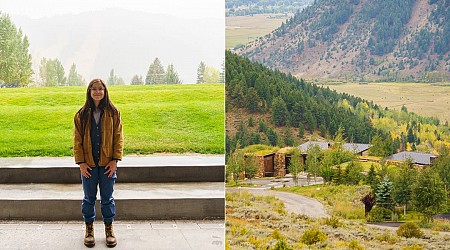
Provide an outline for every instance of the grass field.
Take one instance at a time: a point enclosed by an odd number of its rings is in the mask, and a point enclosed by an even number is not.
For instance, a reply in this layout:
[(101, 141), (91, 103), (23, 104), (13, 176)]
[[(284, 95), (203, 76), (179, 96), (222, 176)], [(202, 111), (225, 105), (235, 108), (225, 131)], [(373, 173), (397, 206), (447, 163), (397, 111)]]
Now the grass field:
[(410, 111), (414, 112), (422, 116), (429, 117), (431, 116), (439, 118), (443, 122), (450, 121), (450, 86), (439, 86), (422, 83), (371, 83), (367, 84), (353, 84), (325, 85), (338, 92), (343, 92), (369, 100), (370, 100), (379, 105), (393, 109), (400, 110), (403, 104), (409, 112)]
[[(224, 84), (215, 84), (189, 85), (178, 85), (132, 86), (110, 86), (109, 91), (111, 99), (121, 112), (124, 129), (124, 154), (148, 154), (161, 152), (182, 153), (224, 154)], [(55, 87), (45, 88), (0, 89), (0, 157), (19, 156), (72, 156), (73, 136), (73, 118), (75, 113), (84, 103), (85, 99), (86, 87)]]
[(225, 21), (226, 23), (226, 49), (234, 48), (239, 44), (244, 45), (251, 41), (256, 39), (269, 33), (281, 25), (282, 22), (287, 19), (288, 16), (263, 14), (257, 14), (259, 15), (247, 16), (238, 16), (226, 17)]

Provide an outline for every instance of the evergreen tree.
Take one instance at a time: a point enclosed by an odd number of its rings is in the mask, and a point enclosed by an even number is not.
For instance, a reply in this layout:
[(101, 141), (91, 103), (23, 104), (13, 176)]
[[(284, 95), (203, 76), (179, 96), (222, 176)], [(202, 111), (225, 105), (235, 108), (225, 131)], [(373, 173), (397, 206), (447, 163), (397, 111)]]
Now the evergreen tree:
[(254, 125), (253, 117), (249, 117), (248, 122), (248, 127), (253, 127)]
[(286, 104), (282, 98), (280, 97), (276, 97), (272, 102), (272, 118), (276, 126), (285, 126), (288, 118), (288, 111), (286, 105)]
[(204, 62), (202, 61), (201, 61), (198, 67), (197, 72), (197, 82), (195, 83), (203, 83), (205, 82), (204, 79), (205, 72), (206, 66)]
[(333, 182), (337, 185), (342, 184), (343, 182), (343, 176), (342, 172), (341, 165), (337, 165), (336, 170), (335, 168), (335, 173), (333, 175)]
[(261, 138), (259, 133), (252, 132), (250, 135), (250, 142), (249, 144), (251, 145), (260, 144), (262, 143)]
[(145, 82), (146, 85), (159, 84), (160, 84), (164, 83), (165, 77), (165, 75), (164, 68), (160, 61), (158, 57), (156, 57), (153, 62), (149, 67), (146, 77)]
[(69, 76), (68, 74), (67, 82), (68, 86), (80, 86), (85, 85), (85, 82), (81, 75), (77, 73), (76, 67), (75, 63), (73, 63), (69, 71)]
[(258, 131), (261, 132), (265, 133), (267, 129), (266, 125), (264, 121), (265, 120), (259, 119), (259, 122)]
[(245, 126), (243, 121), (241, 120), (239, 123), (238, 130), (235, 136), (236, 140), (239, 144), (241, 147), (245, 147), (249, 145), (248, 132), (246, 126)]
[(387, 176), (385, 176), (383, 180), (378, 186), (376, 193), (376, 203), (381, 207), (387, 208), (388, 209), (392, 209), (394, 206), (394, 204), (392, 196), (393, 183), (391, 182)]
[(363, 167), (360, 162), (355, 161), (351, 161), (347, 164), (346, 171), (346, 182), (347, 184), (356, 185), (362, 180), (363, 180), (364, 176), (362, 173), (363, 171)]
[(302, 139), (304, 138), (304, 133), (305, 133), (304, 129), (304, 125), (301, 123), (299, 123), (299, 132), (298, 137)]
[(278, 143), (278, 136), (276, 132), (276, 131), (271, 128), (268, 128), (266, 133), (269, 141), (272, 146), (276, 146)]
[(259, 101), (260, 103), (259, 97), (256, 91), (253, 87), (252, 87), (248, 89), (248, 92), (246, 96), (245, 97), (245, 103), (247, 110), (251, 113), (255, 113), (259, 111)]
[(144, 83), (142, 76), (135, 75), (132, 77), (131, 84), (132, 85), (143, 85)]
[(221, 67), (219, 79), (219, 83), (225, 83), (225, 61), (223, 61), (221, 65)]
[(114, 73), (114, 69), (111, 69), (110, 74), (107, 80), (107, 84), (111, 86), (116, 85), (123, 85), (125, 84), (124, 80), (120, 77), (119, 77)]
[(375, 167), (372, 163), (370, 169), (366, 178), (366, 183), (371, 186), (372, 192), (375, 192), (377, 189), (377, 185), (378, 187), (379, 183), (376, 172), (375, 171)]
[(294, 144), (294, 140), (293, 140), (291, 131), (289, 126), (286, 126), (284, 134), (284, 142), (285, 146), (293, 146)]
[(169, 84), (181, 84), (182, 82), (179, 78), (178, 74), (174, 69), (173, 64), (169, 64), (171, 65), (168, 65), (165, 76), (165, 79), (164, 83)]
[(107, 84), (110, 86), (116, 85), (116, 76), (114, 72), (114, 69), (111, 69), (109, 76), (107, 80)]

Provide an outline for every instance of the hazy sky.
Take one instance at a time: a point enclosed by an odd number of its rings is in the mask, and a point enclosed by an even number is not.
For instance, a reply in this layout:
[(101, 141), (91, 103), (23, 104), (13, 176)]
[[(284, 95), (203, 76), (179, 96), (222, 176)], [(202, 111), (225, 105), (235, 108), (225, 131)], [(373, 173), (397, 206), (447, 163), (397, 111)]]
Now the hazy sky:
[[(67, 73), (72, 63), (76, 64), (78, 72), (88, 79), (97, 76), (107, 77), (109, 71), (101, 68), (115, 69), (117, 74), (129, 82), (134, 74), (138, 73), (145, 77), (146, 71), (155, 57), (159, 58), (165, 68), (170, 62), (174, 66), (184, 83), (195, 83), (197, 66), (202, 60), (209, 66), (220, 69), (224, 59), (225, 43), (225, 0), (0, 0), (0, 12), (9, 14), (16, 26), (21, 28), (24, 33), (28, 36), (35, 74), (35, 79), (39, 80), (39, 65), (41, 58), (58, 58), (62, 63)], [(80, 15), (88, 17), (91, 12), (99, 12), (113, 9), (125, 12), (129, 10), (150, 13), (145, 29), (135, 26), (134, 34), (139, 36), (139, 40), (133, 39), (126, 39), (112, 49), (112, 43), (101, 36), (112, 35), (106, 32), (112, 27), (106, 27), (95, 33), (98, 37), (89, 33), (94, 28), (86, 24), (82, 29), (84, 34), (73, 37), (76, 31), (81, 29), (78, 25)], [(124, 32), (123, 37), (129, 35), (131, 31), (117, 28), (118, 32)], [(122, 21), (121, 24), (128, 24), (134, 17)], [(113, 16), (109, 20), (117, 26), (117, 22), (112, 22), (119, 16)], [(166, 25), (157, 25), (158, 21), (165, 21)], [(67, 33), (68, 28), (75, 31)], [(75, 24), (69, 20), (78, 20)], [(118, 55), (112, 58), (107, 55)], [(101, 40), (101, 46), (96, 43)], [(99, 56), (95, 53), (104, 53)]]
[(76, 14), (83, 12), (94, 10), (98, 10), (110, 8), (122, 8), (132, 10), (138, 10), (151, 13), (155, 13), (168, 14), (183, 18), (224, 18), (225, 14), (224, 12), (225, 0), (0, 0), (0, 11), (12, 14), (18, 14), (33, 18), (49, 17), (60, 14), (67, 14), (71, 13)]

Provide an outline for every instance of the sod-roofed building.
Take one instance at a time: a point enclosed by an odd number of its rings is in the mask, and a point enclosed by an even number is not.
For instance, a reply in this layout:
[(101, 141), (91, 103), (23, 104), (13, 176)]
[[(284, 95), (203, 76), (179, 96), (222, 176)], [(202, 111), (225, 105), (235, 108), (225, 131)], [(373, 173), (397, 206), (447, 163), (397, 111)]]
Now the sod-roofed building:
[[(352, 143), (344, 143), (343, 145), (343, 149), (346, 150), (350, 151), (358, 155), (368, 155), (368, 150), (371, 146), (370, 144)], [(325, 150), (333, 147), (334, 142), (325, 142), (313, 141), (309, 141), (305, 143), (304, 143), (297, 147), (299, 149), (304, 153), (302, 154), (307, 154), (306, 151), (311, 147), (315, 145), (319, 146), (320, 150)]]
[(416, 152), (410, 151), (403, 151), (398, 153), (397, 153), (387, 157), (386, 159), (390, 161), (404, 162), (408, 160), (409, 159), (411, 160), (413, 164), (422, 165), (422, 166), (431, 165), (438, 156), (438, 155), (433, 154), (429, 153)]

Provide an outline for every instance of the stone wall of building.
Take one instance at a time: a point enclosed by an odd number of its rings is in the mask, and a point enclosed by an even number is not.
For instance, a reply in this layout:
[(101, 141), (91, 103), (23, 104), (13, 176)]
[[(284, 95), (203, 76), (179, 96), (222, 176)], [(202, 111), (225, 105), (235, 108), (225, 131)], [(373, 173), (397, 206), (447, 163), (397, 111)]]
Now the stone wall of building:
[(274, 176), (277, 177), (284, 177), (286, 174), (285, 165), (286, 165), (285, 161), (286, 155), (285, 153), (277, 153), (275, 154), (274, 165)]
[(255, 156), (257, 162), (259, 167), (259, 170), (255, 176), (258, 177), (264, 177), (265, 166), (264, 165), (264, 156)]

